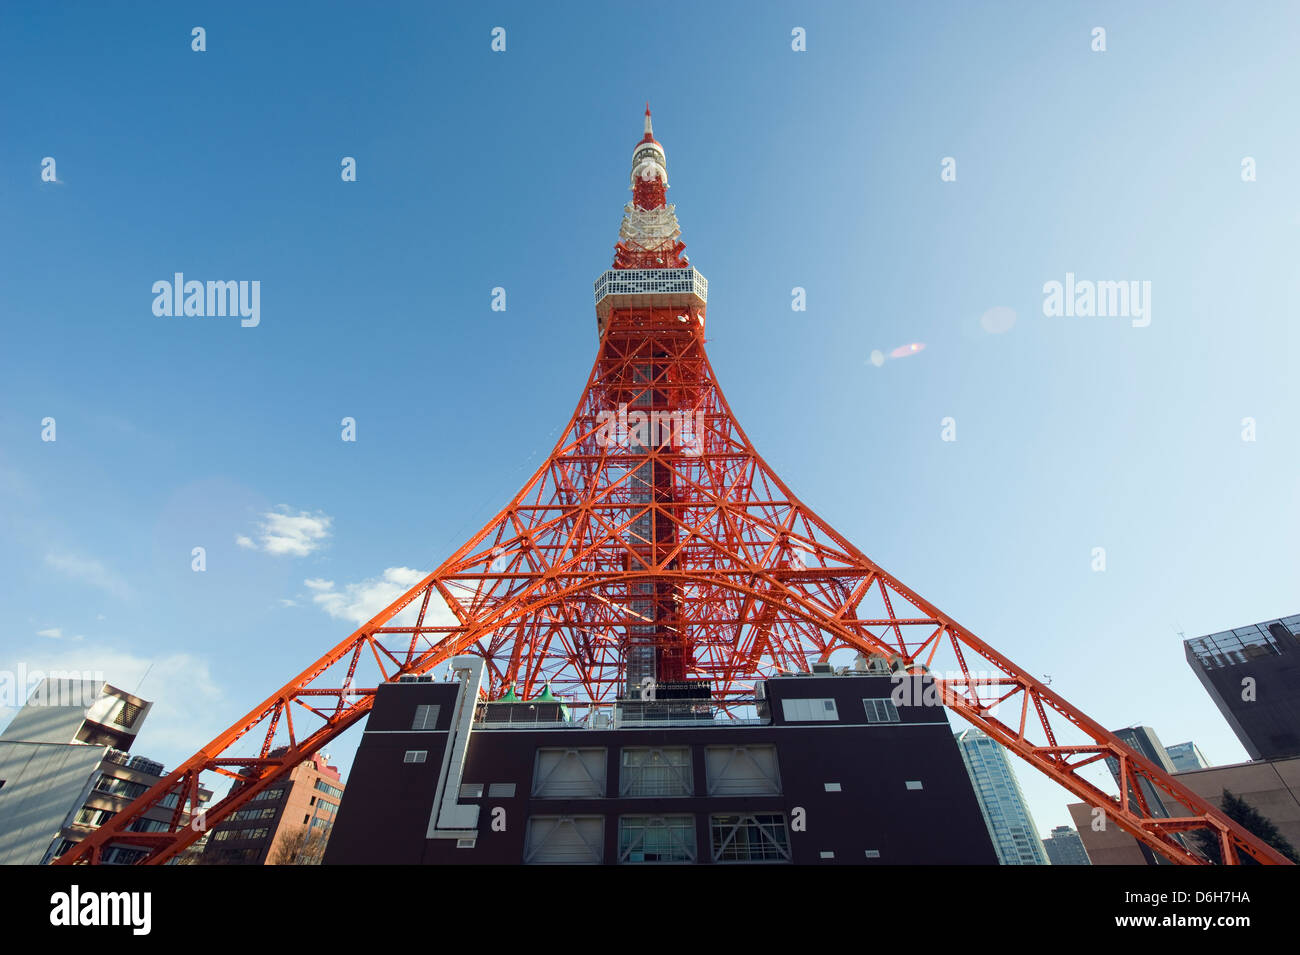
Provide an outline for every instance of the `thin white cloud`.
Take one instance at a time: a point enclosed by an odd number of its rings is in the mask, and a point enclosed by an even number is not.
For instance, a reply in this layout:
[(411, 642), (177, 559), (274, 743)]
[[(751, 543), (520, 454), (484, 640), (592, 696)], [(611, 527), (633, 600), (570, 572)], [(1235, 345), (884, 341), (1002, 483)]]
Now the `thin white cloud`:
[(236, 544), (242, 548), (260, 550), (274, 556), (287, 556), (304, 557), (321, 548), (330, 535), (332, 517), (319, 512), (313, 514), (306, 511), (291, 514), (287, 508), (264, 513), (253, 538), (247, 535), (235, 535)]
[(45, 563), (55, 569), (115, 597), (126, 598), (131, 595), (131, 589), (124, 579), (113, 572), (97, 559), (83, 557), (65, 552), (52, 552), (45, 555)]
[[(312, 601), (332, 617), (357, 624), (365, 623), (426, 577), (427, 572), (405, 567), (387, 568), (380, 576), (337, 587), (334, 582), (317, 578), (307, 579), (303, 583), (314, 592)], [(434, 597), (424, 618), (427, 624), (445, 626), (457, 623), (455, 617), (440, 598)], [(394, 623), (403, 622), (417, 611), (418, 601), (394, 618)]]
[(38, 631), (37, 632), (37, 636), (58, 640), (63, 638), (62, 628), (54, 627)]

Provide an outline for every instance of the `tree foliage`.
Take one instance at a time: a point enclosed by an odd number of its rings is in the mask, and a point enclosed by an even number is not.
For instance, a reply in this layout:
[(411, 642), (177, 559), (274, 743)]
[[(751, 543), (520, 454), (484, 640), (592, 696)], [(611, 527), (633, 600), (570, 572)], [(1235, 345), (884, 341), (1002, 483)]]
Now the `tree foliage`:
[[(1243, 799), (1224, 788), (1221, 810), (1232, 820), (1295, 863), (1300, 864), (1300, 856), (1274, 823)], [(1217, 836), (1209, 831), (1201, 829), (1193, 833), (1198, 849), (1215, 864), (1222, 864), (1222, 857)], [(1246, 864), (1258, 864), (1248, 856), (1241, 856), (1242, 862)]]
[(308, 831), (307, 827), (299, 827), (282, 835), (277, 841), (268, 860), (271, 865), (320, 865), (327, 841), (326, 836), (319, 830)]

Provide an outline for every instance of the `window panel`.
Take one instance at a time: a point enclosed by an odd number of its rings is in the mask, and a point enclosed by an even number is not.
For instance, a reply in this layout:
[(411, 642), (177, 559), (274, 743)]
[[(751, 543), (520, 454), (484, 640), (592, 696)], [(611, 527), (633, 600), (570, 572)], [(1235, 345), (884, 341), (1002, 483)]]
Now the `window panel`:
[(600, 864), (603, 860), (604, 817), (600, 816), (533, 816), (528, 819), (524, 860), (525, 864)]
[(715, 815), (711, 817), (711, 839), (712, 857), (715, 862), (791, 862), (788, 832), (784, 815), (759, 813), (744, 815)]
[(898, 709), (891, 699), (864, 699), (863, 702), (867, 720), (870, 723), (899, 722), (900, 719)]
[(629, 747), (622, 750), (620, 782), (620, 795), (632, 797), (639, 796), (688, 796), (694, 793), (690, 746), (677, 747)]
[(536, 756), (532, 795), (543, 798), (602, 798), (606, 792), (606, 750), (601, 748), (564, 749), (538, 748)]
[(436, 726), (440, 709), (439, 705), (423, 705), (417, 705), (411, 728), (415, 730), (432, 730)]
[(666, 816), (630, 816), (619, 818), (619, 862), (624, 863), (634, 863), (695, 862), (696, 856), (695, 820), (692, 815), (683, 814)]
[(838, 715), (835, 700), (830, 698), (810, 698), (806, 699), (786, 699), (782, 701), (784, 719), (788, 722), (817, 721), (838, 721)]
[(776, 749), (773, 744), (744, 746), (707, 746), (705, 754), (709, 795), (773, 795), (781, 793), (781, 783), (778, 768)]

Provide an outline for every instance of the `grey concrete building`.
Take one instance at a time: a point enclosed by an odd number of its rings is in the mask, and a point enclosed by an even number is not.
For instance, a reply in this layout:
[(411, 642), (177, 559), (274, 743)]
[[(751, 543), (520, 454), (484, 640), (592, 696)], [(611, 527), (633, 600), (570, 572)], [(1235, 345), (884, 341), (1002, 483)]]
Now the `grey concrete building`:
[[(128, 753), (153, 704), (100, 680), (47, 678), (40, 682), (0, 737), (0, 864), (40, 864), (52, 861), (152, 786), (165, 774), (162, 764)], [(157, 831), (167, 827), (170, 813), (166, 806), (152, 811), (134, 825), (137, 831)], [(123, 845), (107, 848), (102, 859), (106, 864), (129, 864), (139, 858), (139, 850)], [(174, 808), (176, 797), (167, 797)]]

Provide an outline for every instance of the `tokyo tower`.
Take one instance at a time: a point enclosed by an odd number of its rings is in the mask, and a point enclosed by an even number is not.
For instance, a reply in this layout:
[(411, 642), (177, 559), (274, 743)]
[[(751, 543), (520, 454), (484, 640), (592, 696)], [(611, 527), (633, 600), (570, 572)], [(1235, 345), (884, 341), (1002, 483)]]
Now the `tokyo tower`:
[[(739, 712), (759, 679), (826, 665), (833, 654), (861, 655), (898, 675), (927, 681), (943, 705), (1086, 802), (1151, 850), (1179, 864), (1205, 864), (1186, 832), (1206, 829), (1217, 838), (1224, 862), (1286, 863), (1283, 857), (872, 561), (795, 496), (749, 441), (724, 397), (704, 349), (708, 283), (686, 258), (674, 206), (667, 203), (667, 160), (646, 108), (643, 136), (633, 149), (630, 189), (612, 265), (594, 283), (599, 350), (574, 412), (550, 455), (499, 513), (422, 581), (296, 675), (104, 825), (62, 855), (58, 864), (97, 863), (109, 844), (142, 847), (146, 864), (165, 863), (370, 712), (378, 684), (436, 669), (459, 655), (483, 659), (485, 700), (551, 693), (592, 717), (625, 701), (670, 697), (706, 701), (720, 713)], [(1118, 795), (1106, 793), (1080, 772), (1109, 758), (1117, 763)], [(201, 813), (200, 784), (205, 772), (235, 780), (227, 794)], [(173, 807), (170, 830), (140, 832), (132, 824), (157, 805)], [(1173, 812), (1154, 813), (1145, 793), (1154, 791)]]

